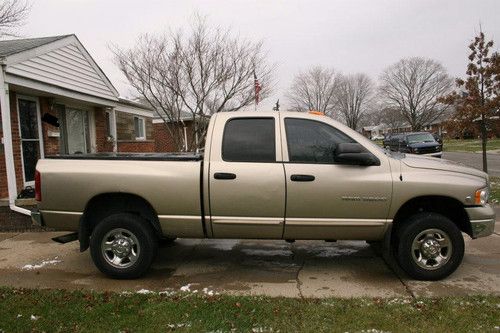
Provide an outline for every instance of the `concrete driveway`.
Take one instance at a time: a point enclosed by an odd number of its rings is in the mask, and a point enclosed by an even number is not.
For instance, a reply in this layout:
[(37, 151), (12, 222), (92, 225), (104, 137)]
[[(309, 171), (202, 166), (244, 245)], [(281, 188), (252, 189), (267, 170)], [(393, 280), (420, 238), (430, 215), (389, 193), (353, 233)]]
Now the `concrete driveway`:
[(422, 282), (409, 280), (397, 267), (387, 263), (364, 242), (342, 241), (331, 243), (320, 241), (299, 241), (291, 245), (282, 241), (196, 240), (181, 239), (171, 246), (163, 247), (150, 273), (142, 279), (127, 281), (112, 280), (101, 274), (92, 263), (89, 252), (79, 253), (77, 241), (63, 245), (51, 241), (51, 238), (62, 233), (44, 233), (0, 234), (0, 285), (18, 287), (108, 290), (120, 292), (175, 291), (187, 291), (205, 293), (223, 293), (243, 295), (261, 295), (295, 297), (356, 297), (360, 296), (385, 297), (432, 296), (477, 294), (500, 294), (500, 224), (497, 223), (496, 234), (489, 237), (472, 241), (466, 236), (466, 253), (463, 264), (451, 277), (439, 282)]

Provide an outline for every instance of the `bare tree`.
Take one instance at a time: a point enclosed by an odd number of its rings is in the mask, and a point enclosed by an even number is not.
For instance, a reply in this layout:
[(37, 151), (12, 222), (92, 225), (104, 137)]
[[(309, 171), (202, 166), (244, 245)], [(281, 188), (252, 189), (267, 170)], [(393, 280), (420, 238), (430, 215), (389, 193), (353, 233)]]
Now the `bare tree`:
[(436, 119), (445, 111), (448, 106), (439, 102), (439, 98), (449, 92), (452, 86), (452, 82), (445, 69), (440, 63), (430, 59), (426, 59), (417, 57), (403, 59), (386, 69), (380, 77), (381, 84), (380, 91), (386, 107), (390, 109), (398, 110), (401, 114), (414, 130), (419, 130), (424, 126), (431, 123)]
[(295, 76), (287, 94), (287, 97), (291, 105), (291, 109), (295, 111), (303, 111), (314, 110), (322, 112), (333, 117), (334, 108), (336, 103), (335, 96), (335, 91), (338, 85), (338, 76), (333, 69), (324, 68), (320, 66), (316, 66), (304, 72), (302, 72)]
[(27, 1), (19, 0), (2, 0), (0, 3), (0, 38), (4, 37), (13, 36), (17, 36), (15, 32), (17, 28), (18, 28), (24, 24), (27, 17), (31, 8), (31, 4)]
[(183, 115), (188, 114), (195, 125), (191, 135), (188, 150), (193, 150), (200, 147), (206, 132), (206, 118), (214, 113), (226, 111), (236, 111), (255, 102), (254, 75), (258, 78), (261, 86), (260, 100), (268, 96), (272, 88), (273, 67), (266, 62), (262, 41), (254, 42), (238, 37), (232, 37), (228, 31), (209, 27), (205, 19), (198, 16), (188, 35), (180, 33), (171, 33), (160, 35), (142, 35), (135, 46), (129, 49), (122, 49), (116, 46), (112, 48), (116, 62), (131, 84), (149, 103), (155, 107), (162, 118), (178, 149), (183, 149), (185, 144), (183, 131), (178, 124), (183, 124)]
[(339, 78), (338, 87), (335, 92), (336, 107), (337, 113), (342, 120), (351, 128), (355, 130), (357, 129), (361, 119), (366, 113), (369, 107), (369, 104), (373, 96), (374, 89), (374, 85), (371, 79), (365, 74), (360, 73), (358, 74), (344, 76), (343, 74)]

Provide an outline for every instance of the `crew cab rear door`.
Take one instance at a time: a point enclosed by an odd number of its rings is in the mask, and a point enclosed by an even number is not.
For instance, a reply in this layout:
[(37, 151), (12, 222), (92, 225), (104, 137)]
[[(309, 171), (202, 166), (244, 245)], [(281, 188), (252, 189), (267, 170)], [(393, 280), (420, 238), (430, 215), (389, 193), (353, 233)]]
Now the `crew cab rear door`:
[(220, 238), (282, 238), (285, 208), (285, 179), (282, 161), (278, 113), (256, 113), (255, 117), (248, 117), (234, 116), (229, 113), (219, 113), (214, 127), (210, 153), (209, 180), (209, 192), (210, 218), (213, 237)]

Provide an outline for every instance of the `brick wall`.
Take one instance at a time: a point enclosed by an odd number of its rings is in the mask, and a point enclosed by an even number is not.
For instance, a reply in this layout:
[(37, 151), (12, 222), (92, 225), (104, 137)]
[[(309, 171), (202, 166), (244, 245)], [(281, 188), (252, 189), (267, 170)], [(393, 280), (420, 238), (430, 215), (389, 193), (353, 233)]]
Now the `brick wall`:
[(94, 111), (96, 140), (96, 152), (113, 152), (113, 142), (108, 140), (108, 136), (112, 133), (108, 133), (106, 125), (106, 112), (104, 108), (100, 108), (96, 107)]
[(153, 140), (146, 140), (142, 141), (119, 141), (118, 144), (118, 152), (154, 152), (155, 150), (155, 144)]
[[(153, 136), (155, 144), (155, 152), (175, 152), (181, 150), (175, 145), (169, 130), (166, 127), (165, 123), (162, 122), (153, 124)], [(187, 129), (188, 142), (191, 143), (190, 140), (192, 140), (192, 124), (193, 124), (190, 120), (189, 122), (185, 122)], [(181, 124), (175, 125), (171, 124), (173, 132), (178, 131), (179, 135), (183, 135), (183, 128)]]
[(16, 93), (11, 91), (9, 96), (10, 100), (11, 121), (11, 125), (12, 139), (14, 159), (16, 178), (17, 189), (18, 193), (23, 189), (23, 173), (21, 155), (21, 148), (18, 116), (17, 109), (17, 97)]

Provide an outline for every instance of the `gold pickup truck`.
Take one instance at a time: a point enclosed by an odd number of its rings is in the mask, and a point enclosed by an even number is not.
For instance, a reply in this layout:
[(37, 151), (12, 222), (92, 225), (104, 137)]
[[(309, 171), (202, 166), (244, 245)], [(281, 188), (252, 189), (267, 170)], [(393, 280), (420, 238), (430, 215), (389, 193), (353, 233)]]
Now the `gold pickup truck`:
[(405, 272), (415, 279), (436, 280), (448, 276), (460, 265), (464, 254), (463, 232), (473, 238), (488, 236), (494, 232), (495, 212), (488, 203), (489, 181), (487, 174), (446, 160), (386, 151), (355, 131), (325, 116), (298, 112), (230, 112), (214, 114), (209, 123), (204, 154), (98, 154), (57, 156), (38, 161), (35, 186), (39, 209), (32, 218), (43, 226), (74, 232), (58, 241), (79, 240), (81, 252), (89, 247), (94, 264), (104, 273), (115, 278), (137, 278), (147, 271), (155, 257), (160, 241), (181, 238), (216, 238), (296, 240), (360, 240), (383, 242)]

